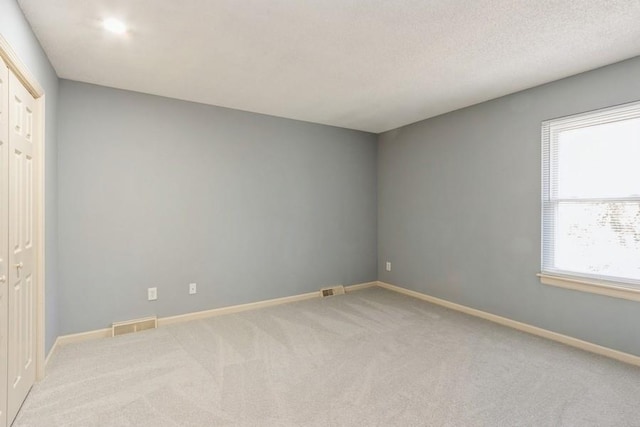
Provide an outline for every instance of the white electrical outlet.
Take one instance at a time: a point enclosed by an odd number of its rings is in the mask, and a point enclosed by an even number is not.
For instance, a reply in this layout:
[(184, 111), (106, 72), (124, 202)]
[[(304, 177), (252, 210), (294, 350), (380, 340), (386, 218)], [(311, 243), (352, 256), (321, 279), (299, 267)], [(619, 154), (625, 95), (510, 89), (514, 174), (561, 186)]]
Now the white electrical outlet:
[(391, 270), (391, 262), (388, 262), (387, 260), (386, 265), (386, 271), (390, 272)]
[(148, 288), (148, 300), (150, 301), (157, 300), (158, 296), (157, 295), (157, 288), (155, 287), (151, 287), (153, 288)]
[(196, 294), (197, 292), (197, 284), (195, 283), (190, 283), (189, 286), (189, 294)]

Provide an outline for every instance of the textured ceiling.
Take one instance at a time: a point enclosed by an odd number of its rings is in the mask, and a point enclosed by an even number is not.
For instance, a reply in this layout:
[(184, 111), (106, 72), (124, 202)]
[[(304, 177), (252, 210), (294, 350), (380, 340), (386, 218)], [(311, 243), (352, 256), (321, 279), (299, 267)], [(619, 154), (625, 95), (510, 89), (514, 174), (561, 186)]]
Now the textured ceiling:
[[(60, 77), (64, 78), (254, 112), (374, 132), (379, 132), (628, 58), (640, 55), (640, 0), (241, 0), (18, 0)], [(101, 28), (102, 19), (113, 16), (124, 20), (131, 30), (124, 36), (109, 35)]]

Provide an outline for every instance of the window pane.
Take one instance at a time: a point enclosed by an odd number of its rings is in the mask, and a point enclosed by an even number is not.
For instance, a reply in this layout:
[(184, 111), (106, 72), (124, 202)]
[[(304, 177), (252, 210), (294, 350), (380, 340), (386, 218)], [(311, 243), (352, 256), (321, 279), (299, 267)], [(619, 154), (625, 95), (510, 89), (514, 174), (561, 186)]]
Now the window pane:
[(554, 253), (555, 269), (588, 274), (640, 280), (640, 202), (608, 203), (599, 202), (593, 203), (570, 203), (557, 203)]
[(557, 197), (562, 199), (573, 198), (608, 198), (640, 196), (640, 167), (638, 166), (640, 157), (640, 118), (632, 119), (559, 132), (557, 143)]

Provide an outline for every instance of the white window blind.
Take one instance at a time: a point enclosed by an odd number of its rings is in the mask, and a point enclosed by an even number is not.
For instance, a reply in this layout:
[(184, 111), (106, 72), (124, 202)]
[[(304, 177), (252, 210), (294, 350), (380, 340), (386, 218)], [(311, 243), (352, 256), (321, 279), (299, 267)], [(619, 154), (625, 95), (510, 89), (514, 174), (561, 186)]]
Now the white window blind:
[(587, 278), (615, 282), (640, 287), (640, 102), (542, 122), (543, 163), (542, 216), (542, 274)]

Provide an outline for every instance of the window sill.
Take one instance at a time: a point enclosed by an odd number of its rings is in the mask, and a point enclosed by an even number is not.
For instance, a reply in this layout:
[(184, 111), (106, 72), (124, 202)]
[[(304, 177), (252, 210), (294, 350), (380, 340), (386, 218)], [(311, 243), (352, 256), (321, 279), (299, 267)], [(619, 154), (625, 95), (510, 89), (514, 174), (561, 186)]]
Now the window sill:
[(572, 290), (587, 292), (617, 298), (625, 299), (640, 302), (640, 289), (625, 286), (607, 282), (577, 278), (572, 278), (539, 273), (536, 275), (540, 278), (540, 282), (544, 284)]

